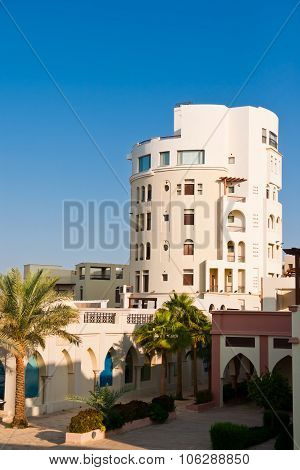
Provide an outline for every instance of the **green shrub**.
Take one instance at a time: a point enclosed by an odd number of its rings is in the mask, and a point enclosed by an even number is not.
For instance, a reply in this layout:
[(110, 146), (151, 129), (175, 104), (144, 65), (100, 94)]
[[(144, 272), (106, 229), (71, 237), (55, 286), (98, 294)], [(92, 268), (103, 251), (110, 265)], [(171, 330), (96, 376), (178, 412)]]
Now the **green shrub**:
[(152, 403), (158, 404), (159, 405), (163, 408), (167, 410), (169, 412), (171, 412), (175, 410), (175, 401), (172, 395), (162, 395), (152, 399)]
[(166, 421), (169, 415), (169, 412), (164, 408), (160, 405), (156, 403), (152, 403), (149, 408), (149, 416), (153, 422), (158, 423), (162, 423)]
[(72, 417), (69, 427), (69, 432), (74, 433), (83, 433), (91, 431), (100, 429), (101, 431), (105, 431), (105, 427), (103, 423), (103, 414), (95, 409), (86, 409), (88, 410), (83, 410), (79, 412), (76, 416)]
[(242, 425), (239, 425), (228, 422), (215, 423), (211, 428), (210, 433), (213, 450), (244, 450), (248, 448), (259, 444), (268, 440), (274, 436), (274, 432), (271, 428), (261, 427), (250, 427)]
[(248, 382), (248, 389), (249, 397), (260, 407), (264, 408), (265, 410), (270, 409), (289, 411), (292, 409), (292, 391), (287, 379), (281, 375), (275, 372), (268, 372), (259, 377), (255, 377)]
[(286, 428), (288, 429), (282, 429), (282, 430), (279, 434), (275, 442), (274, 448), (277, 450), (293, 450), (294, 447), (293, 442), (293, 427), (291, 424)]
[(290, 416), (288, 412), (284, 411), (278, 411), (275, 413), (271, 410), (265, 410), (263, 416), (263, 425), (266, 427), (273, 429), (277, 433), (281, 431), (284, 427), (288, 427), (290, 423)]
[(135, 420), (142, 419), (149, 416), (149, 404), (145, 402), (136, 400), (134, 400), (126, 404), (118, 404), (113, 407), (113, 410), (117, 411), (122, 417), (125, 423), (126, 422), (131, 422)]
[(199, 404), (207, 403), (211, 401), (212, 399), (212, 394), (210, 390), (201, 390), (200, 392), (199, 390), (196, 396), (196, 403)]
[(119, 398), (125, 393), (125, 389), (117, 390), (113, 390), (108, 386), (102, 387), (97, 383), (95, 387), (95, 391), (89, 391), (89, 397), (77, 396), (72, 395), (67, 397), (68, 400), (87, 404), (89, 406), (102, 413), (106, 416)]
[(104, 423), (107, 430), (111, 430), (121, 428), (125, 423), (124, 417), (121, 414), (117, 409), (111, 408), (113, 409), (110, 409), (107, 415), (104, 420)]

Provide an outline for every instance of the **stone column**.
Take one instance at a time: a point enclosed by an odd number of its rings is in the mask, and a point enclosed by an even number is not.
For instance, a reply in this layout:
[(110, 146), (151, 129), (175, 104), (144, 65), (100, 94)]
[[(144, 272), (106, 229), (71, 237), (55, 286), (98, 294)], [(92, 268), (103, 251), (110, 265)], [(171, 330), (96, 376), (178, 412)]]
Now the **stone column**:
[(16, 365), (15, 358), (11, 356), (7, 356), (5, 368), (5, 394), (4, 399), (5, 403), (4, 408), (5, 415), (3, 419), (4, 422), (11, 422), (14, 416), (15, 412), (15, 405), (16, 383)]
[(97, 382), (99, 383), (100, 378), (99, 376), (101, 372), (101, 370), (93, 370), (94, 376), (94, 390), (95, 390)]

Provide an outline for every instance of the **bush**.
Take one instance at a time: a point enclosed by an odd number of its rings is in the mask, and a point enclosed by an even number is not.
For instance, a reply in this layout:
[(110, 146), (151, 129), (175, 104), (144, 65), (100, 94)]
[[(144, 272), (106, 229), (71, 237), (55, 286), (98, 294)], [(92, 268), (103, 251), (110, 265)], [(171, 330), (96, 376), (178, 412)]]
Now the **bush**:
[(69, 427), (69, 432), (74, 433), (83, 433), (92, 431), (100, 429), (101, 431), (105, 431), (105, 427), (103, 423), (103, 414), (98, 411), (94, 409), (86, 409), (88, 410), (83, 410), (79, 412), (76, 416), (72, 417)]
[(196, 396), (196, 404), (201, 404), (210, 402), (212, 399), (212, 394), (210, 390), (201, 390), (200, 392), (199, 390)]
[(171, 412), (175, 410), (175, 403), (174, 398), (170, 395), (162, 395), (152, 399), (152, 403), (154, 403), (159, 405), (163, 408), (167, 410), (169, 412)]
[(292, 450), (294, 449), (293, 440), (293, 427), (294, 426), (290, 425), (286, 429), (282, 429), (282, 430), (279, 434), (275, 442), (274, 448), (277, 450)]
[(256, 377), (249, 381), (248, 386), (249, 397), (260, 407), (264, 408), (265, 410), (270, 409), (289, 411), (292, 409), (292, 391), (287, 379), (280, 374), (267, 372), (260, 377)]
[(118, 412), (121, 416), (123, 418), (124, 422), (131, 422), (135, 420), (142, 419), (149, 416), (149, 404), (145, 402), (136, 400), (134, 400), (126, 404), (118, 404), (113, 407), (113, 410)]
[(166, 421), (169, 415), (169, 412), (164, 408), (160, 405), (156, 403), (152, 403), (149, 408), (149, 416), (153, 422), (158, 423), (162, 423)]
[(107, 430), (111, 430), (115, 429), (120, 428), (125, 424), (125, 422), (124, 418), (119, 411), (113, 408), (108, 412), (108, 413), (104, 420), (104, 423)]
[(210, 433), (213, 450), (244, 450), (248, 448), (259, 444), (268, 440), (274, 436), (274, 432), (272, 429), (264, 427), (250, 427), (242, 425), (239, 425), (228, 422), (216, 423), (210, 428)]
[(265, 410), (263, 416), (263, 424), (265, 427), (273, 429), (276, 433), (280, 432), (284, 427), (288, 427), (290, 423), (290, 416), (288, 412), (282, 411), (278, 411), (275, 413), (271, 410)]

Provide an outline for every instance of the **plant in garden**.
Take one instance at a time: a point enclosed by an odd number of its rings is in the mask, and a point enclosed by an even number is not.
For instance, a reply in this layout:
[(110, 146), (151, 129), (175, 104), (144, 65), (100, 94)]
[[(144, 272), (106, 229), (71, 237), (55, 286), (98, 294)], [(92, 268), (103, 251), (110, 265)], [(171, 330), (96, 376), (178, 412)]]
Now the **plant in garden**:
[(89, 432), (95, 430), (105, 431), (105, 427), (103, 423), (103, 415), (98, 411), (94, 409), (81, 410), (76, 416), (71, 418), (71, 421), (69, 426), (68, 431), (72, 433), (82, 433)]
[(292, 391), (287, 379), (281, 375), (275, 372), (268, 372), (258, 377), (252, 378), (248, 383), (248, 393), (250, 398), (260, 407), (264, 408), (265, 410), (270, 409), (274, 411), (281, 410), (291, 410), (292, 406)]
[(170, 395), (161, 395), (163, 396), (159, 396), (152, 399), (152, 403), (158, 404), (169, 412), (173, 412), (175, 409), (175, 402), (174, 398)]
[(8, 274), (0, 276), (0, 337), (5, 348), (12, 353), (16, 361), (16, 385), (15, 414), (12, 425), (16, 427), (27, 427), (28, 424), (25, 411), (25, 359), (35, 354), (38, 347), (44, 348), (46, 336), (57, 336), (74, 344), (79, 344), (79, 337), (66, 331), (69, 324), (79, 321), (78, 311), (70, 306), (66, 301), (69, 298), (54, 289), (58, 278), (50, 277), (41, 270), (27, 276), (24, 281), (19, 269), (12, 269)]
[(84, 403), (94, 409), (103, 414), (104, 417), (107, 417), (109, 412), (113, 407), (118, 399), (126, 392), (124, 389), (118, 390), (111, 390), (109, 386), (101, 387), (96, 383), (95, 390), (89, 392), (90, 397), (78, 396), (68, 396), (67, 399), (71, 401), (77, 402)]
[(153, 422), (160, 424), (164, 423), (167, 419), (169, 415), (169, 413), (167, 410), (157, 403), (153, 403), (150, 405), (149, 412), (149, 416)]

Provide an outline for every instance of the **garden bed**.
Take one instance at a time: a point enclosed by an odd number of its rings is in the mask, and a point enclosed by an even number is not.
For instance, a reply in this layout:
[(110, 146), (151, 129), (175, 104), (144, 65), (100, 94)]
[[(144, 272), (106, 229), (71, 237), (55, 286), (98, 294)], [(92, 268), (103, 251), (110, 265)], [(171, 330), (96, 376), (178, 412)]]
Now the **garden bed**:
[[(141, 419), (126, 423), (121, 427), (113, 430), (107, 431), (103, 431), (97, 430), (91, 431), (84, 433), (72, 433), (68, 432), (66, 433), (65, 442), (67, 444), (80, 445), (92, 441), (107, 439), (115, 435), (121, 434), (152, 425), (157, 425), (148, 417)], [(167, 423), (176, 419), (176, 412), (174, 411), (169, 413), (167, 420), (165, 422)]]

